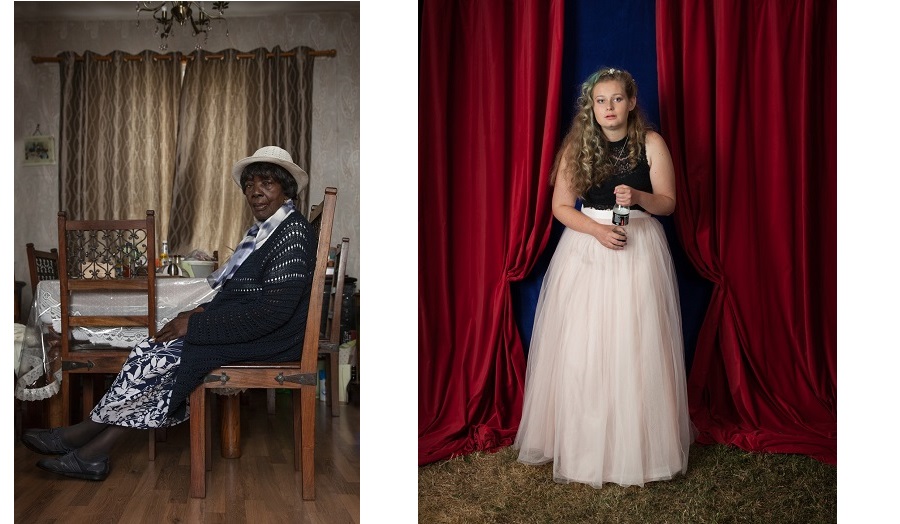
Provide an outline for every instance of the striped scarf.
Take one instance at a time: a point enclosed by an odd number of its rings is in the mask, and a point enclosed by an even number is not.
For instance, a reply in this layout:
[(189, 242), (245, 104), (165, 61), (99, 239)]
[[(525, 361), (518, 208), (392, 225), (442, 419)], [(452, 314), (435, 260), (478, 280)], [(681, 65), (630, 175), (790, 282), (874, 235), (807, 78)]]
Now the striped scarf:
[(212, 289), (216, 289), (233, 276), (239, 267), (254, 250), (263, 244), (268, 237), (295, 208), (293, 200), (287, 200), (275, 213), (264, 222), (254, 224), (240, 243), (226, 265), (209, 275), (207, 280)]

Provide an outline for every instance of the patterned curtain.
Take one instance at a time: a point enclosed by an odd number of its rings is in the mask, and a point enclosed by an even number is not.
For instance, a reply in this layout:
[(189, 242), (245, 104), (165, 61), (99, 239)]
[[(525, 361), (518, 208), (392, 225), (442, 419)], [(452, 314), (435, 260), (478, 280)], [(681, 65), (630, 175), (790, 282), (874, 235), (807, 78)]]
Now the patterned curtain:
[[(277, 145), (288, 151), (297, 164), (309, 172), (310, 163), (312, 82), (314, 58), (307, 53), (312, 49), (301, 47), (285, 52), (276, 47), (270, 51), (261, 48), (248, 53), (230, 50), (214, 53), (199, 50), (193, 53), (186, 69), (180, 108), (172, 219), (168, 232), (169, 247), (173, 252), (185, 254), (194, 249), (201, 249), (209, 253), (218, 249), (221, 263), (226, 260), (253, 221), (241, 191), (231, 178), (231, 168), (237, 160), (251, 155), (263, 145)], [(302, 187), (296, 207), (306, 213), (309, 205), (308, 187)]]
[(61, 103), (59, 158), (60, 210), (66, 210), (72, 219), (119, 219), (144, 217), (146, 209), (156, 210), (158, 230), (165, 231), (168, 223), (174, 167), (181, 74), (181, 53), (171, 53), (161, 60), (155, 52), (144, 51), (139, 59), (127, 58), (124, 52), (116, 51), (104, 57), (88, 51), (80, 58), (73, 52), (60, 53)]

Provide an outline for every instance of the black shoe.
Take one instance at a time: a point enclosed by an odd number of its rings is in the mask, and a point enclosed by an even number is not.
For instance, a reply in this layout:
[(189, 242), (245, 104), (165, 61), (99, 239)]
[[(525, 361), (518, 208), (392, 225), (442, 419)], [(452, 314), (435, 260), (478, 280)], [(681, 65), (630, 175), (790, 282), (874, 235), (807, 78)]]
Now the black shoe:
[(22, 443), (28, 448), (37, 453), (48, 455), (64, 455), (76, 450), (65, 445), (61, 440), (60, 428), (44, 429), (30, 429), (25, 431), (21, 438)]
[(37, 462), (37, 466), (43, 470), (71, 477), (89, 480), (100, 481), (104, 480), (109, 475), (109, 457), (104, 458), (97, 462), (88, 462), (80, 459), (74, 451), (58, 458), (44, 458)]

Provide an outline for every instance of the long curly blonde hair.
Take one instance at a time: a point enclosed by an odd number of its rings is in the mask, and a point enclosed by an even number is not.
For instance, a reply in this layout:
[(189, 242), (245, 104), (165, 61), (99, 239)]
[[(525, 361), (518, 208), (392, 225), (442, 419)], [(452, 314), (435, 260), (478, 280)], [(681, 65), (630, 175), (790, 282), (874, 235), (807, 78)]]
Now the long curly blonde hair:
[[(614, 174), (615, 163), (609, 147), (609, 142), (596, 120), (593, 110), (593, 89), (598, 83), (613, 80), (619, 81), (623, 86), (627, 97), (631, 100), (637, 96), (637, 86), (631, 74), (624, 70), (605, 67), (593, 73), (582, 83), (580, 94), (576, 103), (576, 113), (570, 128), (557, 154), (551, 174), (551, 184), (555, 184), (562, 160), (566, 159), (566, 174), (571, 184), (571, 188), (577, 195), (583, 195), (593, 185), (601, 183)], [(625, 164), (629, 170), (635, 168), (643, 151), (646, 134), (651, 127), (638, 104), (628, 115), (627, 130), (627, 160)]]

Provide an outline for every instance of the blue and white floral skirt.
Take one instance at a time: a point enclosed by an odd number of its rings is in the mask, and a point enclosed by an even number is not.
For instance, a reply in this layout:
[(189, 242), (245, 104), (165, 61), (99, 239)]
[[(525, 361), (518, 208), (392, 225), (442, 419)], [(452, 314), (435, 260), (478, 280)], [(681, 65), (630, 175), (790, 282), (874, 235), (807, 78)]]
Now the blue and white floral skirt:
[(146, 429), (172, 426), (183, 422), (189, 418), (189, 411), (185, 409), (174, 410), (175, 417), (170, 417), (170, 405), (176, 372), (180, 364), (184, 339), (180, 338), (169, 342), (159, 343), (146, 339), (133, 348), (126, 362), (109, 389), (90, 413), (91, 421), (121, 426)]

